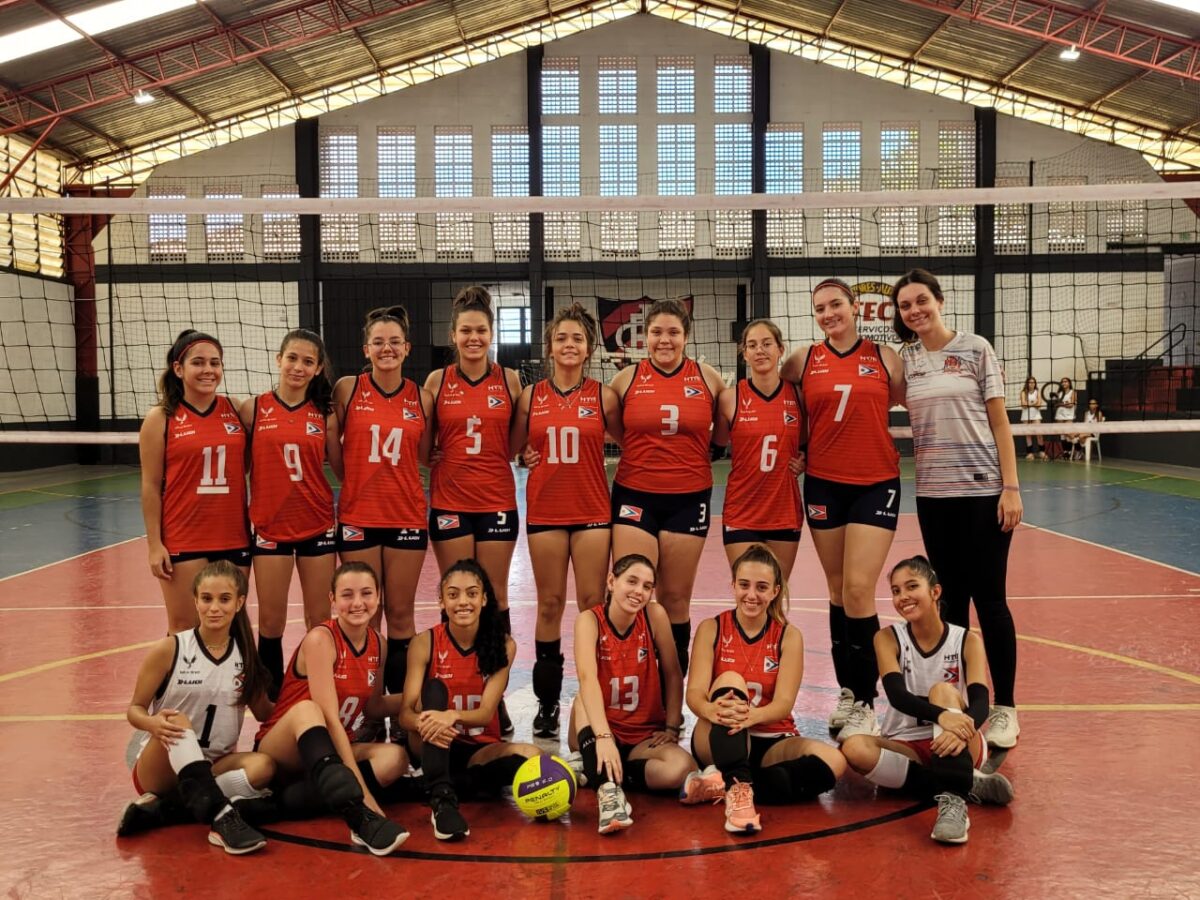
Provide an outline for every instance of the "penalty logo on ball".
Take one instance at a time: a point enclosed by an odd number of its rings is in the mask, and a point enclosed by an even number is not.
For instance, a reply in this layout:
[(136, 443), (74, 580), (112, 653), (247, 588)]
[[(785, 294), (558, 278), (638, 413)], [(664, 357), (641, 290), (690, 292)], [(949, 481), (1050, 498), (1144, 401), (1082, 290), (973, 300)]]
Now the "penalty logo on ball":
[(577, 791), (577, 784), (574, 772), (566, 762), (557, 756), (543, 754), (526, 760), (517, 771), (512, 785), (514, 801), (519, 809), (530, 818), (545, 820), (556, 819), (568, 812), (574, 801)]

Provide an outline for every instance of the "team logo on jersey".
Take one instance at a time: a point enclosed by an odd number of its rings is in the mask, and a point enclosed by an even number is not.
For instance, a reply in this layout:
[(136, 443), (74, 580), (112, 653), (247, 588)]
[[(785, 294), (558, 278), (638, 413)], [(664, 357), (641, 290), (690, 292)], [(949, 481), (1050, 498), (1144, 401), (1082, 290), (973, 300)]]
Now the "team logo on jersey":
[(950, 355), (945, 358), (944, 362), (943, 371), (947, 373), (952, 373), (956, 374), (961, 371), (962, 365), (960, 358), (956, 356)]
[(753, 404), (753, 397), (744, 397), (741, 402), (743, 407), (748, 410)]
[(733, 637), (732, 633), (722, 635), (722, 643), (728, 646), (732, 643)]
[(376, 670), (372, 670), (367, 673), (367, 681), (369, 687), (373, 687), (375, 683), (376, 679)]
[(460, 517), (457, 515), (439, 515), (436, 520), (437, 526), (439, 530), (445, 530), (460, 528)]
[(255, 536), (256, 547), (267, 550), (273, 550), (277, 549), (277, 542), (269, 540), (260, 535)]
[(178, 424), (182, 424), (186, 422), (188, 417), (186, 411), (184, 411), (175, 416), (175, 420)]
[(181, 656), (182, 661), (185, 667), (189, 669), (194, 666), (196, 662), (198, 657), (194, 655), (190, 657), (186, 656)]
[(505, 405), (505, 401), (502, 397), (488, 396), (487, 401), (488, 408), (491, 409), (501, 408)]
[(276, 409), (272, 406), (265, 406), (261, 408), (261, 414), (264, 418), (272, 416)]
[(823, 347), (819, 347), (813, 351), (811, 362), (813, 366), (819, 366), (824, 365), (826, 358), (826, 352)]
[(225, 422), (224, 427), (227, 434), (231, 435), (241, 433), (242, 429), (241, 425), (233, 422)]
[(639, 379), (644, 383), (649, 381), (653, 377), (651, 373), (645, 373), (640, 375), (639, 374)]
[(586, 407), (578, 407), (578, 418), (582, 419), (585, 418), (590, 418), (594, 417), (596, 413), (594, 409)]
[(364, 541), (364, 536), (363, 530), (352, 526), (342, 525), (342, 539), (345, 541)]
[(807, 504), (807, 515), (810, 520), (827, 520), (827, 507), (824, 505)]
[(947, 665), (943, 667), (942, 679), (944, 682), (955, 683), (959, 682), (959, 677), (960, 671), (959, 667), (956, 663), (955, 665)]
[(407, 421), (416, 420), (420, 418), (419, 414), (414, 410), (404, 409), (402, 412), (403, 419)]
[(785, 425), (790, 425), (795, 424), (799, 421), (797, 416), (786, 412), (784, 414), (784, 421)]
[(637, 652), (637, 661), (640, 663), (645, 662), (648, 658), (648, 648), (639, 646)]
[(449, 395), (461, 393), (461, 391), (457, 382), (447, 382), (444, 386), (443, 393)]
[(860, 363), (858, 366), (858, 375), (861, 377), (875, 376), (879, 374), (879, 370), (872, 366)]
[(619, 509), (618, 518), (628, 519), (632, 521), (641, 521), (644, 510), (640, 507), (622, 504)]
[(448, 657), (448, 651), (442, 650), (438, 651), (438, 655), (439, 661), (444, 663)]
[(693, 398), (703, 396), (703, 391), (699, 388), (688, 386), (684, 386), (684, 398)]
[(763, 669), (764, 673), (768, 673), (776, 671), (778, 669), (779, 665), (778, 661), (774, 658), (770, 657), (765, 657), (763, 663)]
[(547, 403), (549, 399), (549, 395), (546, 393), (542, 393), (537, 396), (537, 398), (535, 402), (539, 405), (543, 405)]
[(306, 425), (306, 435), (322, 435), (324, 432), (320, 426), (312, 422), (308, 422)]

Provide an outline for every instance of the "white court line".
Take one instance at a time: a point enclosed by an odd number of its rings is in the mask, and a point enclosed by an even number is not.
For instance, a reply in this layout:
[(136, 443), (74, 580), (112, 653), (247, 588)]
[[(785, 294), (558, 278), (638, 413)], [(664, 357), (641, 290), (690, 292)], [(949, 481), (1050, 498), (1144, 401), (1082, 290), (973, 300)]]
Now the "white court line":
[(1184, 569), (1162, 562), (1145, 557), (1132, 552), (1101, 544), (1048, 528), (1029, 524), (1023, 522), (1022, 525), (1034, 530), (1043, 531), (1104, 550), (1111, 551), (1150, 564), (1163, 567), (1192, 577), (1200, 577), (1200, 573)]
[(145, 536), (141, 536), (130, 538), (84, 552), (70, 557), (45, 564), (31, 569), (5, 576), (0, 577), (0, 583), (18, 577), (30, 574), (58, 565), (79, 559), (92, 554), (124, 545), (134, 541), (143, 540)]

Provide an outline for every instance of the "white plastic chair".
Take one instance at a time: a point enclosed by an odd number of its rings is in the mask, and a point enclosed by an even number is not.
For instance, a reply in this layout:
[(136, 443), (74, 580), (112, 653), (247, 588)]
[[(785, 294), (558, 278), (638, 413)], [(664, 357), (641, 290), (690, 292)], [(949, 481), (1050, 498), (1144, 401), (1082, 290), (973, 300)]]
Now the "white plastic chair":
[(1085, 463), (1090, 463), (1093, 444), (1095, 447), (1098, 461), (1102, 461), (1102, 455), (1100, 447), (1100, 440), (1098, 435), (1090, 435), (1084, 440), (1083, 444)]

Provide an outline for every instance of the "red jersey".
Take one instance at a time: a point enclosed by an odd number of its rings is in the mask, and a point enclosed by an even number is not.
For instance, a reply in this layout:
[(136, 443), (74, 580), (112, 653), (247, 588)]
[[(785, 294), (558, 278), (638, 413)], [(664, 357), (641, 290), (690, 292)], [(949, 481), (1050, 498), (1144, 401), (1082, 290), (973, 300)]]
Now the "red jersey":
[(497, 512), (516, 508), (515, 483), (509, 455), (510, 427), (514, 406), (503, 366), (491, 363), (488, 372), (474, 383), (462, 375), (457, 366), (445, 367), (436, 402), (437, 441), (442, 460), (432, 469), (431, 486), (432, 505), (438, 509), (466, 512)]
[(610, 730), (617, 740), (626, 745), (636, 745), (666, 727), (666, 716), (658, 655), (646, 608), (640, 609), (627, 633), (623, 635), (612, 625), (605, 607), (597, 607), (587, 611), (597, 619), (598, 635), (596, 649), (597, 675), (606, 704), (605, 714)]
[(872, 340), (860, 339), (850, 350), (839, 354), (827, 341), (812, 346), (800, 384), (809, 428), (807, 473), (823, 479), (850, 484), (872, 484), (899, 477), (899, 455), (888, 431), (889, 377), (878, 347)]
[(423, 529), (427, 527), (427, 505), (418, 467), (418, 447), (427, 424), (421, 402), (420, 389), (412, 380), (404, 379), (396, 390), (389, 394), (378, 387), (368, 372), (358, 375), (347, 404), (342, 431), (342, 443), (345, 472), (339, 503), (339, 522), (359, 527)]
[(527, 483), (528, 520), (531, 524), (558, 525), (609, 521), (610, 503), (604, 452), (606, 425), (602, 403), (602, 385), (593, 379), (585, 378), (579, 387), (566, 394), (561, 393), (549, 379), (537, 382), (531, 391), (528, 425), (529, 445), (540, 454), (540, 462), (530, 471)]
[(278, 542), (297, 542), (334, 529), (333, 493), (324, 471), (326, 455), (326, 417), (311, 401), (305, 400), (295, 407), (289, 407), (272, 391), (256, 397), (251, 428), (250, 515), (258, 546)]
[(616, 479), (621, 485), (637, 490), (663, 494), (697, 492), (713, 486), (709, 450), (714, 412), (714, 398), (705, 381), (700, 365), (691, 359), (685, 359), (673, 373), (664, 373), (647, 360), (640, 362), (622, 399), (624, 438)]
[[(736, 618), (735, 610), (729, 609), (715, 617), (716, 637), (714, 644), (713, 680), (726, 671), (738, 672), (746, 681), (752, 707), (759, 707), (772, 703), (781, 657), (784, 634), (787, 626), (769, 618), (766, 627), (753, 639), (745, 634)], [(775, 722), (761, 723), (751, 731), (751, 735), (768, 736), (797, 733), (793, 717), (789, 714)]]
[[(463, 650), (454, 639), (445, 623), (440, 623), (429, 630), (432, 637), (430, 659), (425, 677), (439, 679), (446, 685), (449, 696), (449, 707), (460, 712), (473, 710), (479, 708), (487, 679), (479, 671), (475, 649)], [(455, 726), (460, 733), (454, 740), (470, 744), (487, 744), (499, 742), (501, 738), (498, 710), (487, 725), (467, 728), (459, 724)]]
[(789, 461), (799, 453), (802, 439), (802, 415), (796, 386), (781, 381), (772, 396), (763, 396), (748, 378), (738, 383), (735, 390), (735, 412), (731, 425), (731, 466), (726, 489), (722, 523), (726, 529), (750, 529), (759, 530), (800, 529), (803, 523), (803, 510), (798, 480), (788, 467)]
[(218, 396), (207, 411), (201, 412), (183, 401), (166, 420), (161, 527), (163, 544), (171, 554), (244, 548), (250, 544), (246, 508), (245, 457), (246, 435), (234, 406), (227, 397)]
[[(335, 643), (335, 656), (333, 675), (338, 705), (338, 716), (351, 742), (365, 723), (367, 702), (372, 693), (377, 679), (382, 678), (381, 663), (381, 641), (378, 631), (368, 628), (366, 644), (358, 651), (346, 636), (336, 619), (331, 619), (313, 627), (328, 629)], [(307, 675), (299, 675), (296, 670), (299, 647), (288, 664), (278, 699), (268, 720), (261, 725), (255, 739), (256, 744), (262, 740), (276, 723), (298, 702), (312, 698)]]

